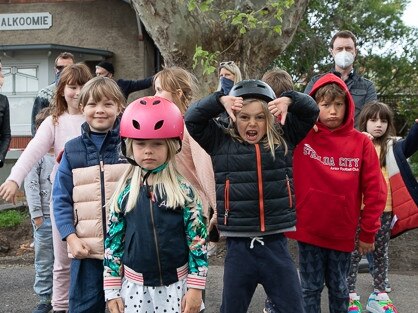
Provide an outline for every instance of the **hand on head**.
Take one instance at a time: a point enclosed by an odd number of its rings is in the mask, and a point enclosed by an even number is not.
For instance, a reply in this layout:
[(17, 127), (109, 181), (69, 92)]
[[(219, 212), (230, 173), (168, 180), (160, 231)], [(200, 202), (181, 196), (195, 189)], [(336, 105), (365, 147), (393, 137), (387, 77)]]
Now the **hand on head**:
[(280, 124), (283, 125), (285, 124), (286, 116), (287, 116), (288, 108), (291, 103), (291, 99), (287, 97), (280, 97), (268, 103), (268, 107), (270, 112), (276, 117), (280, 119)]
[(226, 111), (231, 118), (233, 122), (236, 122), (235, 112), (239, 112), (242, 108), (243, 104), (243, 98), (239, 97), (231, 96), (223, 96), (219, 98)]

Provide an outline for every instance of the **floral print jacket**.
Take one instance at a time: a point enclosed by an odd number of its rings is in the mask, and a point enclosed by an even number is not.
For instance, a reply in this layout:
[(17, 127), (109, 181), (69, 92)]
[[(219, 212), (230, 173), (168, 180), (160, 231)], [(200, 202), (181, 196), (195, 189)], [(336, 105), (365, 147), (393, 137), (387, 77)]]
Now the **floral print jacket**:
[[(158, 199), (154, 194), (150, 199), (145, 199), (146, 187), (142, 186), (140, 192), (137, 206), (129, 212), (125, 213), (124, 206), (131, 187), (129, 183), (118, 197), (118, 201), (119, 213), (111, 209), (109, 220), (110, 221), (105, 242), (104, 271), (104, 287), (106, 295), (106, 301), (120, 296), (120, 291), (124, 272), (128, 270), (132, 272), (121, 260), (125, 260), (124, 255), (127, 251), (127, 246), (131, 247), (131, 242), (135, 241), (134, 239), (130, 239), (130, 243), (127, 243), (127, 235), (132, 233), (140, 237), (135, 237), (137, 243), (138, 241), (148, 240), (156, 239), (156, 246), (158, 246), (158, 239), (154, 237), (156, 233), (162, 234), (161, 229), (153, 234), (149, 232), (142, 232), (142, 238), (138, 233), (137, 228), (129, 231), (127, 228), (129, 224), (128, 218), (139, 218), (146, 224), (146, 228), (151, 230), (160, 227), (157, 223), (159, 217), (154, 217), (153, 214), (161, 214), (155, 210), (162, 208), (163, 214), (177, 214), (182, 214), (182, 220), (184, 224), (182, 228), (185, 232), (186, 244), (179, 243), (179, 247), (188, 247), (188, 251), (178, 251), (178, 254), (186, 254), (187, 264), (187, 284), (188, 288), (204, 289), (206, 280), (208, 266), (206, 245), (207, 233), (207, 228), (202, 213), (202, 206), (200, 200), (195, 198), (193, 190), (188, 184), (181, 182), (181, 187), (188, 195), (191, 199), (195, 199), (191, 204), (181, 208), (164, 208), (164, 199)], [(135, 210), (140, 210), (135, 214), (142, 214), (142, 216), (132, 216), (131, 213)], [(148, 215), (152, 215), (149, 220), (144, 221)], [(177, 213), (168, 212), (168, 211), (177, 210)], [(158, 258), (154, 263), (160, 263)], [(133, 272), (136, 276), (141, 273)], [(142, 284), (146, 285), (145, 280)]]

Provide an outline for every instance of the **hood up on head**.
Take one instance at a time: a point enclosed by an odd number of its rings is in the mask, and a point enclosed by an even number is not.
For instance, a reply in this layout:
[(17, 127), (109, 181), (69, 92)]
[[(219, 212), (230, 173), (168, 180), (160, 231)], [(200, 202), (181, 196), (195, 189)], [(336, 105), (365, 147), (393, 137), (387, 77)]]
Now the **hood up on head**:
[[(347, 107), (343, 123), (338, 129), (334, 130), (339, 132), (344, 131), (350, 130), (354, 128), (354, 119), (355, 105), (352, 97), (344, 81), (336, 75), (332, 73), (328, 73), (323, 76), (318, 80), (314, 84), (309, 94), (311, 96), (315, 99), (315, 95), (318, 89), (328, 84), (334, 83), (338, 85), (344, 92), (346, 96), (346, 103)], [(321, 123), (317, 122), (318, 128), (327, 128)]]

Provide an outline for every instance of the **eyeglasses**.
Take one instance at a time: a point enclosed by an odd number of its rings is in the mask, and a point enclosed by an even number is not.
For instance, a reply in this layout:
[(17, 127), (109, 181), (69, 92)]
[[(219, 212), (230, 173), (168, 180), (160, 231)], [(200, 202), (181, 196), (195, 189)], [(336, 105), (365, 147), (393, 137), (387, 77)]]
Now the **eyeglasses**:
[(220, 66), (229, 65), (235, 64), (234, 61), (223, 61), (225, 62), (220, 62)]
[(61, 65), (62, 66), (60, 66), (58, 65), (54, 67), (59, 71), (61, 71), (66, 67)]

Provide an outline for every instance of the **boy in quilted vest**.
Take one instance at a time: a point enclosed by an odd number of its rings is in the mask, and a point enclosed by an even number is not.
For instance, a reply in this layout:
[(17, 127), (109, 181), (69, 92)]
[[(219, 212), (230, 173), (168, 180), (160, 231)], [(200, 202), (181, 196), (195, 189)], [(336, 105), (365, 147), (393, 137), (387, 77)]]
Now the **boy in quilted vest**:
[(91, 80), (85, 85), (80, 94), (79, 100), (86, 122), (81, 126), (82, 134), (67, 143), (64, 150), (53, 188), (53, 195), (54, 215), (59, 232), (63, 240), (67, 242), (69, 257), (72, 258), (70, 273), (69, 306), (69, 312), (105, 312), (105, 304), (103, 288), (103, 272), (104, 238), (106, 233), (107, 215), (107, 205), (119, 177), (126, 165), (124, 159), (120, 157), (119, 116), (125, 105), (125, 99), (116, 83), (111, 78), (97, 77)]

